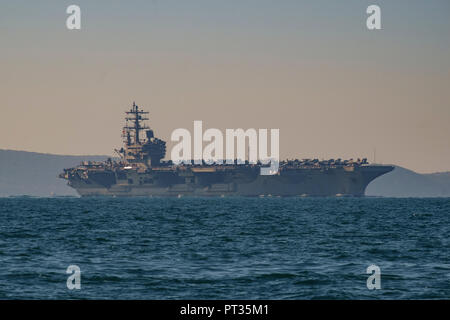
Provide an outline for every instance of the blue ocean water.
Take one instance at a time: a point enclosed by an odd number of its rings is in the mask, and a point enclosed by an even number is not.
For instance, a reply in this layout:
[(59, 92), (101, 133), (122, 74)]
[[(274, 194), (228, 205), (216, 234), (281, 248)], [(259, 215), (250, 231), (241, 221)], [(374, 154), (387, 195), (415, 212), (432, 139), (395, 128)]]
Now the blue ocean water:
[[(216, 199), (194, 198), (167, 199), (47, 198), (21, 198), (0, 198), (0, 299), (273, 299), (450, 299), (450, 199), (333, 198), (224, 198)], [(381, 290), (368, 290), (366, 283), (368, 276), (366, 269), (371, 263), (381, 268)], [(81, 290), (69, 290), (66, 285), (67, 278), (66, 269), (71, 264), (81, 268)]]

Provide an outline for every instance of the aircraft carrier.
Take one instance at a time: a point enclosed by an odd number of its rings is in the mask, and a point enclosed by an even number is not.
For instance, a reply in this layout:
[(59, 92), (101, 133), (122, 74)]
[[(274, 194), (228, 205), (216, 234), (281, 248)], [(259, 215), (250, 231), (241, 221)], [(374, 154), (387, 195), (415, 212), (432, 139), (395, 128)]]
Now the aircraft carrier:
[(123, 129), (124, 146), (119, 150), (115, 150), (119, 156), (118, 160), (108, 159), (103, 162), (83, 162), (77, 167), (65, 169), (59, 177), (68, 180), (68, 185), (75, 189), (80, 196), (107, 196), (128, 197), (133, 196), (156, 197), (171, 196), (177, 197), (186, 196), (249, 196), (258, 197), (282, 196), (364, 196), (367, 185), (377, 177), (393, 170), (394, 166), (376, 165), (369, 165), (366, 159), (349, 160), (333, 159), (327, 160), (309, 159), (280, 161), (278, 173), (274, 175), (260, 175), (261, 163), (252, 164), (247, 161), (243, 164), (212, 164), (182, 164), (176, 165), (170, 161), (163, 161), (166, 153), (166, 142), (155, 137), (153, 130), (143, 123), (147, 118), (148, 112), (141, 110), (134, 102), (132, 108), (126, 112), (126, 124)]

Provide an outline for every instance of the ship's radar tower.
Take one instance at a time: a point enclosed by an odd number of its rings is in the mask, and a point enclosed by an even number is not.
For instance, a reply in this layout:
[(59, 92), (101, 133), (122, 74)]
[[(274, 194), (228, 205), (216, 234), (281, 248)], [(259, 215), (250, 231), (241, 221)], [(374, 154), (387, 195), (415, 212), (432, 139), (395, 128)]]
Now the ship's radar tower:
[[(123, 128), (122, 136), (124, 139), (124, 147), (120, 151), (124, 159), (129, 163), (143, 163), (149, 166), (156, 166), (160, 164), (160, 160), (165, 157), (166, 148), (166, 144), (163, 140), (153, 137), (153, 131), (142, 122), (149, 119), (147, 116), (150, 112), (143, 111), (134, 101), (132, 108), (128, 111), (126, 111), (126, 124)], [(141, 138), (140, 134), (142, 130), (146, 130), (146, 138)]]
[[(145, 115), (150, 113), (142, 110), (139, 110), (139, 106), (133, 102), (133, 106), (130, 110), (125, 112), (127, 115), (126, 120), (127, 122), (124, 128), (124, 134), (126, 139), (125, 143), (128, 144), (141, 145), (140, 134), (141, 130), (148, 129), (150, 128), (141, 122), (149, 119)], [(133, 138), (133, 141), (130, 139)]]

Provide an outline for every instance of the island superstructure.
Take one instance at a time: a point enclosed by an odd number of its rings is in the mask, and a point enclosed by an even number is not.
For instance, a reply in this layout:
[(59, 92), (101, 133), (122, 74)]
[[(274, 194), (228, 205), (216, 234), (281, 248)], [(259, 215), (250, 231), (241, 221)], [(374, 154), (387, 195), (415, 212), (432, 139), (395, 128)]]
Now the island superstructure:
[(263, 165), (259, 163), (229, 164), (174, 164), (170, 161), (163, 161), (166, 154), (166, 142), (154, 136), (153, 130), (145, 124), (148, 113), (133, 103), (132, 108), (126, 112), (126, 122), (122, 134), (124, 146), (119, 150), (115, 150), (119, 156), (119, 160), (108, 159), (103, 162), (84, 161), (77, 167), (65, 169), (59, 177), (68, 180), (68, 185), (72, 187), (82, 196), (116, 196), (120, 197), (133, 196), (261, 196), (363, 196), (367, 185), (377, 177), (393, 170), (393, 166), (367, 164), (367, 159), (348, 160), (334, 159), (327, 160), (309, 159), (280, 161), (278, 173), (274, 175), (260, 175), (260, 170)]

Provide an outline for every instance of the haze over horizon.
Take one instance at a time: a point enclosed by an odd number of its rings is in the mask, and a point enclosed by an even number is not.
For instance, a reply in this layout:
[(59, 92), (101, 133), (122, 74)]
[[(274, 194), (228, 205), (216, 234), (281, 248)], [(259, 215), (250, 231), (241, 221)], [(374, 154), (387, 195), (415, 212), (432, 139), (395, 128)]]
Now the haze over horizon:
[[(376, 162), (395, 164), (422, 173), (450, 171), (450, 2), (445, 0), (421, 1), (277, 1), (95, 1), (43, 1), (32, 3), (23, 0), (0, 4), (0, 111), (0, 148), (66, 155), (113, 155), (113, 148), (120, 148), (124, 112), (134, 101), (151, 113), (149, 124), (155, 131), (156, 136), (168, 141), (168, 157), (171, 149), (170, 134), (176, 128), (193, 129), (193, 120), (202, 120), (205, 128), (280, 128), (280, 158), (368, 158), (371, 162), (376, 148)], [(366, 28), (366, 9), (371, 3), (381, 6), (382, 30), (370, 31)], [(82, 14), (82, 28), (78, 31), (66, 29), (66, 8), (72, 4), (80, 5)]]

